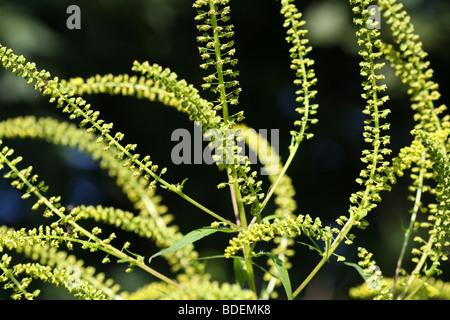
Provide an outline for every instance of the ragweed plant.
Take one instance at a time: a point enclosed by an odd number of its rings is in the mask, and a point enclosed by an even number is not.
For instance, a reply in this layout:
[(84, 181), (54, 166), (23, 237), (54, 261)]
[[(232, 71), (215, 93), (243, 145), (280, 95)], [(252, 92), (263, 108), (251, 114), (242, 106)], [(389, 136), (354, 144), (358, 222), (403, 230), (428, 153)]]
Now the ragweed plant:
[[(339, 246), (352, 246), (356, 239), (351, 230), (369, 227), (368, 218), (379, 210), (383, 194), (409, 171), (411, 179), (410, 189), (413, 206), (394, 276), (386, 277), (375, 263), (372, 253), (358, 244), (359, 263), (345, 262), (358, 270), (365, 281), (364, 285), (350, 290), (351, 297), (385, 299), (448, 298), (448, 285), (437, 279), (443, 273), (449, 242), (449, 182), (448, 137), (450, 124), (445, 105), (436, 106), (440, 96), (437, 84), (432, 80), (433, 72), (408, 14), (396, 0), (379, 0), (375, 2), (390, 28), (390, 37), (381, 37), (381, 30), (374, 19), (373, 2), (366, 0), (350, 0), (360, 58), (361, 94), (361, 110), (365, 117), (363, 137), (366, 147), (362, 152), (360, 175), (355, 179), (360, 188), (350, 195), (348, 212), (336, 218), (336, 226), (325, 225), (319, 212), (304, 212), (295, 199), (296, 192), (288, 172), (303, 144), (314, 137), (313, 126), (318, 123), (317, 81), (306, 22), (293, 0), (278, 0), (296, 89), (297, 118), (292, 125), (291, 140), (285, 161), (269, 142), (246, 124), (239, 98), (241, 89), (229, 0), (195, 0), (193, 4), (202, 69), (207, 73), (199, 90), (172, 71), (157, 64), (135, 61), (132, 66), (133, 75), (94, 75), (88, 78), (61, 79), (0, 44), (0, 59), (2, 68), (21, 78), (41, 94), (67, 117), (67, 121), (30, 115), (5, 120), (0, 123), (0, 167), (13, 188), (20, 190), (24, 199), (33, 199), (31, 207), (48, 220), (40, 226), (17, 229), (5, 225), (0, 227), (0, 283), (13, 299), (34, 299), (41, 293), (29, 284), (38, 280), (61, 286), (78, 298), (89, 299), (266, 299), (279, 297), (281, 292), (289, 299), (296, 298), (331, 258), (343, 263), (347, 258), (336, 253)], [(201, 127), (202, 133), (215, 153), (212, 159), (226, 178), (217, 185), (218, 189), (228, 188), (234, 212), (214, 212), (185, 192), (186, 179), (172, 182), (164, 176), (168, 169), (154, 162), (150, 155), (139, 154), (137, 144), (125, 142), (125, 135), (103, 119), (99, 111), (89, 103), (89, 96), (99, 94), (128, 96), (160, 103), (182, 113)], [(113, 178), (133, 205), (133, 211), (112, 207), (83, 205), (69, 208), (62, 197), (41, 179), (32, 166), (22, 166), (23, 158), (7, 145), (8, 139), (26, 139), (44, 140), (57, 146), (77, 149), (92, 157)], [(416, 123), (411, 132), (412, 142), (394, 155), (390, 147), (389, 99), (383, 71), (386, 67), (384, 57), (407, 86)], [(69, 252), (76, 248), (102, 254), (102, 263), (125, 263), (129, 272), (138, 268), (149, 274), (149, 281), (135, 292), (123, 292), (115, 282)], [(208, 214), (212, 222), (184, 234), (172, 223), (174, 217), (163, 204), (159, 192), (164, 189), (189, 203), (197, 214)], [(319, 260), (301, 284), (291, 283), (291, 275), (297, 271), (290, 261), (298, 246), (306, 246), (318, 253)], [(205, 271), (205, 260), (222, 257), (225, 264), (232, 262), (236, 283), (220, 283)], [(230, 238), (219, 257), (202, 257), (195, 249), (195, 241), (213, 236), (222, 233)], [(144, 238), (159, 247), (160, 251), (146, 258), (134, 249), (132, 243), (113, 232), (104, 234), (105, 225)], [(256, 166), (242, 150), (243, 141), (267, 169), (269, 186), (265, 186)], [(414, 268), (408, 271), (402, 266), (412, 235), (417, 246), (412, 251)], [(158, 271), (153, 261), (162, 255), (170, 266), (170, 275)], [(430, 194), (431, 203), (424, 203), (424, 193)], [(263, 269), (263, 276), (258, 278), (257, 268)], [(275, 205), (276, 210), (270, 210), (269, 202)], [(16, 258), (22, 254), (28, 262)], [(260, 259), (264, 259), (269, 267), (263, 266)], [(205, 98), (205, 91), (214, 98)]]

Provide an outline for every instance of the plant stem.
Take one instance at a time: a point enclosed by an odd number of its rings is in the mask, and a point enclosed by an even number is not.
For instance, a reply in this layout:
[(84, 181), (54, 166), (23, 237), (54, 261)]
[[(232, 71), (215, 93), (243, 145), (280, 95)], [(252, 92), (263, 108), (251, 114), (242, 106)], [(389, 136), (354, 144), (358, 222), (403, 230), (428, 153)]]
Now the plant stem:
[(196, 201), (185, 194), (178, 188), (172, 185), (168, 189), (176, 193), (182, 198), (189, 202), (195, 206), (213, 217), (227, 224), (236, 229), (241, 229), (238, 225), (234, 223), (229, 220), (222, 217), (211, 210), (205, 207), (201, 204)]
[[(408, 291), (414, 280), (420, 273), (420, 271), (424, 265), (428, 256), (435, 238), (433, 234), (427, 243), (426, 248), (423, 253), (420, 260), (419, 261), (412, 272), (408, 280), (402, 293), (402, 294), (399, 295), (398, 300), (400, 300), (404, 298)], [(414, 291), (414, 292), (407, 296), (411, 297), (417, 290)]]
[[(229, 126), (229, 117), (227, 97), (225, 89), (225, 82), (223, 72), (223, 62), (221, 56), (221, 50), (219, 34), (219, 29), (216, 14), (216, 7), (213, 1), (209, 0), (209, 5), (211, 13), (211, 21), (213, 29), (215, 53), (217, 75), (218, 83), (218, 90), (220, 94), (220, 101), (223, 114), (223, 118), (226, 126)], [(248, 229), (247, 219), (241, 193), (237, 179), (237, 172), (233, 165), (228, 166), (227, 171), (229, 181), (233, 181), (232, 197), (236, 202), (239, 214), (239, 220), (237, 223), (242, 227), (243, 231)], [(251, 258), (252, 251), (249, 245), (244, 245), (244, 254), (245, 264), (247, 271), (250, 290), (256, 293), (253, 268), (252, 257)]]
[[(321, 260), (298, 288), (294, 291), (293, 296), (295, 298), (311, 280), (334, 252), (347, 235), (354, 225), (356, 221), (358, 221), (364, 216), (362, 212), (367, 211), (369, 204), (369, 200), (371, 197), (371, 192), (377, 192), (373, 190), (373, 184), (375, 180), (375, 174), (377, 171), (379, 149), (380, 143), (374, 143), (380, 141), (380, 131), (378, 101), (376, 86), (376, 81), (375, 77), (372, 77), (371, 82), (371, 87), (373, 88), (372, 97), (373, 112), (372, 115), (374, 122), (374, 129), (375, 135), (373, 144), (374, 148), (370, 174), (366, 188), (360, 203), (356, 212), (350, 215), (350, 218), (339, 233), (337, 237), (331, 245), (327, 253), (325, 253)], [(371, 70), (371, 74), (374, 75), (375, 71), (373, 58), (370, 58)], [(371, 57), (373, 52), (372, 49), (372, 45), (368, 49), (368, 56)], [(372, 40), (369, 34), (367, 34), (367, 41), (372, 44)]]
[[(236, 222), (238, 227), (242, 227), (241, 226), (239, 215), (239, 211), (238, 204), (236, 199), (236, 195), (234, 187), (234, 185), (230, 185), (229, 187), (230, 191), (233, 208), (234, 213)], [(228, 176), (228, 180), (230, 180), (230, 176)]]
[[(296, 154), (300, 144), (303, 140), (304, 136), (307, 126), (309, 118), (310, 108), (310, 90), (309, 92), (310, 83), (307, 76), (307, 68), (304, 57), (305, 53), (299, 48), (297, 53), (299, 61), (299, 68), (302, 75), (303, 102), (304, 108), (304, 114), (302, 118), (302, 124), (297, 136), (295, 136), (295, 144), (290, 146), (290, 152), (289, 156), (282, 169), (278, 177), (271, 187), (262, 204), (261, 205), (261, 212), (267, 204), (269, 200), (273, 194), (279, 183), (281, 179), (285, 174), (287, 170), (291, 164)], [(293, 31), (295, 32), (291, 35), (295, 37), (295, 43), (301, 43), (301, 40), (298, 34), (299, 33), (293, 18), (291, 16), (292, 21)]]
[(229, 114), (228, 113), (228, 106), (225, 88), (223, 70), (223, 66), (222, 68), (223, 62), (221, 56), (220, 41), (218, 29), (218, 24), (216, 14), (216, 8), (213, 1), (209, 0), (210, 10), (213, 14), (211, 14), (211, 19), (213, 30), (215, 50), (215, 54), (216, 62), (215, 66), (217, 71), (218, 85), (218, 89), (220, 93), (220, 99), (222, 108), (223, 116), (225, 123), (228, 123)]
[[(180, 288), (179, 284), (146, 265), (135, 258), (131, 257), (114, 247), (106, 243), (79, 225), (73, 220), (66, 221), (74, 227), (74, 231), (78, 231), (98, 245), (98, 249), (110, 254), (120, 259), (124, 259), (138, 266), (142, 269), (153, 275), (161, 280)], [(41, 192), (31, 184), (27, 178), (12, 164), (6, 156), (0, 153), (0, 157), (17, 176), (28, 188), (28, 190), (32, 190), (36, 197), (40, 200), (54, 213), (62, 219), (66, 219), (66, 215), (53, 205), (47, 198), (43, 196)]]
[(426, 151), (423, 151), (421, 157), (421, 163), (422, 163), (418, 179), (419, 183), (417, 187), (415, 200), (413, 210), (408, 228), (406, 229), (400, 255), (399, 256), (396, 269), (395, 274), (392, 291), (392, 294), (394, 297), (396, 285), (400, 271), (402, 263), (406, 250), (407, 244), (408, 246), (410, 236), (416, 220), (418, 211), (419, 211), (421, 204), (421, 199), (423, 188), (424, 170), (425, 172), (424, 164)]
[[(426, 262), (432, 250), (433, 245), (437, 240), (436, 234), (431, 234), (425, 247), (422, 251), (422, 255), (419, 261), (412, 272), (410, 277), (402, 293), (399, 297), (400, 300), (405, 296), (414, 279), (419, 275), (423, 267), (426, 266)], [(425, 274), (426, 278), (430, 277), (436, 272), (436, 268), (433, 268), (434, 263)], [(408, 298), (412, 297), (418, 290), (421, 286), (425, 284), (425, 280), (419, 287), (406, 297)], [(442, 223), (442, 219), (437, 219), (433, 228), (434, 229)], [(443, 249), (440, 247), (439, 251)]]
[(301, 292), (317, 273), (328, 260), (329, 258), (334, 252), (349, 232), (353, 226), (356, 220), (357, 214), (351, 217), (344, 226), (338, 236), (333, 242), (330, 247), (326, 255), (325, 254), (316, 266), (300, 285), (293, 293), (293, 299)]
[(134, 158), (132, 154), (127, 150), (95, 121), (88, 116), (83, 110), (73, 103), (68, 99), (59, 91), (58, 92), (60, 95), (68, 104), (77, 109), (82, 116), (86, 119), (88, 119), (90, 123), (106, 137), (108, 141), (112, 141), (116, 148), (134, 162), (137, 166), (141, 168), (156, 180), (163, 186), (169, 190), (177, 194), (198, 208), (217, 219), (228, 224), (233, 227), (237, 228), (237, 225), (215, 213), (211, 210), (202, 205), (190, 197), (183, 193), (180, 187), (169, 183), (156, 174), (150, 169), (143, 164), (140, 160)]
[[(113, 137), (109, 134), (111, 128), (105, 128), (100, 124), (101, 122), (93, 119), (89, 114), (79, 107), (74, 101), (74, 99), (69, 99), (68, 94), (63, 92), (64, 87), (57, 81), (56, 84), (51, 90), (53, 95), (52, 99), (56, 100), (56, 94), (76, 111), (76, 117), (81, 116), (83, 117), (97, 130), (110, 142), (110, 145), (114, 145), (116, 149), (125, 155), (136, 165), (157, 181), (164, 187), (175, 192), (203, 211), (224, 222), (231, 223), (227, 220), (222, 218), (221, 217), (197, 202), (183, 193), (178, 191), (178, 187), (166, 181), (146, 166), (138, 159), (132, 155), (129, 151), (120, 144), (118, 140)], [(34, 75), (33, 79), (40, 83), (44, 83), (43, 79), (38, 75)], [(43, 93), (48, 89), (44, 86), (39, 88)], [(232, 226), (236, 226), (235, 224), (230, 224)], [(45, 83), (47, 83), (46, 79)]]
[[(151, 274), (161, 280), (178, 288), (182, 288), (182, 286), (173, 280), (155, 270), (151, 268), (141, 261), (128, 255), (114, 247), (110, 245), (106, 245), (107, 250), (114, 256), (120, 259), (124, 259), (128, 261), (129, 261), (130, 264), (134, 264), (143, 270)], [(99, 243), (102, 243), (101, 239)]]
[(283, 167), (276, 180), (272, 185), (269, 190), (269, 191), (266, 196), (261, 205), (261, 211), (264, 209), (274, 192), (278, 185), (281, 179), (285, 174), (288, 168), (291, 164), (293, 160), (298, 149), (302, 139), (298, 138), (297, 139), (295, 144), (292, 148), (289, 156)]
[(3, 266), (4, 265), (0, 263), (0, 267), (3, 271), (3, 272), (15, 285), (21, 292), (25, 297), (27, 295), (27, 291), (24, 289), (22, 285), (13, 274), (12, 272), (9, 272), (9, 270)]
[[(249, 289), (256, 293), (256, 288), (255, 284), (253, 267), (252, 256), (252, 249), (249, 244), (245, 244), (243, 250), (246, 270), (248, 275)], [(239, 208), (240, 215), (239, 220), (243, 230), (248, 230), (248, 225), (244, 207), (241, 194), (235, 181), (235, 188), (239, 192), (236, 192), (236, 198)]]

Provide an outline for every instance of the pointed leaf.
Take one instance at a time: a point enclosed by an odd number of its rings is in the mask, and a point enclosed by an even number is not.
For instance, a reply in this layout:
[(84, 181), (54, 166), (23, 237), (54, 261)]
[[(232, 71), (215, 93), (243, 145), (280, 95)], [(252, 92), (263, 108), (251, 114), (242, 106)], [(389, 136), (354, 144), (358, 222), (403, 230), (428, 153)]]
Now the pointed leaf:
[(244, 264), (240, 258), (234, 258), (233, 267), (234, 267), (234, 271), (237, 283), (242, 287), (244, 286), (244, 283), (246, 279), (247, 281), (249, 277), (244, 265)]
[(233, 230), (223, 228), (207, 227), (197, 229), (190, 232), (169, 247), (165, 249), (160, 251), (149, 258), (149, 263), (151, 263), (151, 260), (156, 257), (164, 254), (179, 250), (180, 249), (205, 237), (210, 235), (219, 231), (222, 232), (233, 232)]
[(368, 275), (364, 273), (364, 272), (363, 268), (359, 265), (355, 263), (345, 262), (343, 263), (346, 265), (355, 268), (355, 269), (360, 275), (364, 280), (365, 282), (368, 278)]
[(276, 255), (271, 253), (266, 253), (273, 261), (278, 272), (283, 285), (287, 295), (288, 299), (291, 300), (293, 299), (292, 290), (289, 275), (286, 267), (282, 260)]

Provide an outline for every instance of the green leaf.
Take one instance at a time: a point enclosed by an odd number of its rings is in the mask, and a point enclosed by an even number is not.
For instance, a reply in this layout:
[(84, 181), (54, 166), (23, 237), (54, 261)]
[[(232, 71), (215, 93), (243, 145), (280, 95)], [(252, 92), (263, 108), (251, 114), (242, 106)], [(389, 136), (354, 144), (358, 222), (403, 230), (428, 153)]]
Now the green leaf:
[(343, 263), (346, 265), (355, 268), (364, 280), (365, 282), (368, 278), (368, 275), (364, 273), (364, 272), (363, 268), (359, 265), (355, 263), (345, 262)]
[(281, 219), (283, 219), (287, 217), (283, 215), (272, 214), (274, 215), (269, 215), (265, 217), (260, 221), (262, 222), (267, 221), (278, 218)]
[(164, 254), (176, 251), (182, 248), (203, 238), (219, 231), (222, 232), (234, 232), (233, 230), (225, 228), (203, 227), (204, 228), (197, 229), (190, 232), (169, 247), (153, 255), (149, 259), (149, 263), (151, 263), (151, 260), (156, 257)]
[(233, 266), (236, 279), (237, 283), (242, 287), (243, 287), (245, 280), (248, 280), (249, 276), (244, 264), (241, 258), (236, 257), (238, 258), (234, 258)]
[(194, 260), (204, 260), (221, 259), (226, 259), (224, 255), (222, 254), (218, 254), (220, 255), (213, 255), (211, 256), (199, 257)]
[(266, 253), (266, 255), (270, 257), (273, 261), (278, 272), (283, 285), (287, 295), (288, 299), (291, 300), (293, 299), (292, 290), (289, 275), (286, 267), (282, 260), (276, 255), (272, 253)]
[(358, 211), (356, 220), (358, 221), (363, 219), (366, 215), (367, 217), (368, 211), (367, 209), (363, 209), (363, 210)]
[(304, 242), (297, 241), (297, 243), (304, 245), (309, 248), (309, 249), (313, 251), (317, 251), (321, 256), (323, 256), (323, 252), (316, 246), (314, 246)]

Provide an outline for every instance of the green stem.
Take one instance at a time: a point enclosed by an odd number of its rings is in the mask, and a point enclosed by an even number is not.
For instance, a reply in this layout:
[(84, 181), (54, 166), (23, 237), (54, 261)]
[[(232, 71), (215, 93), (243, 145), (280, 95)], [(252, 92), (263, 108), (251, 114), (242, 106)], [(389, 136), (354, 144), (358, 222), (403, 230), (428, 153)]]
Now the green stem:
[(216, 12), (216, 8), (213, 1), (209, 0), (210, 11), (214, 13), (211, 16), (213, 31), (215, 48), (215, 52), (216, 64), (215, 64), (217, 72), (218, 82), (219, 83), (218, 88), (220, 95), (220, 100), (222, 105), (223, 117), (227, 125), (228, 122), (229, 115), (228, 112), (228, 105), (226, 96), (223, 71), (223, 66), (222, 68), (223, 62), (221, 57), (220, 40), (219, 35), (217, 18), (215, 12)]
[(353, 226), (356, 220), (357, 215), (354, 215), (351, 219), (347, 221), (343, 228), (337, 237), (333, 242), (328, 251), (322, 258), (319, 262), (311, 272), (300, 285), (293, 293), (294, 299), (306, 286), (314, 277), (317, 273), (328, 260), (329, 258), (334, 252), (345, 238)]
[(121, 152), (134, 162), (138, 167), (143, 168), (144, 171), (166, 188), (171, 191), (174, 192), (198, 208), (217, 219), (230, 225), (230, 226), (237, 227), (237, 225), (223, 218), (219, 215), (215, 213), (211, 210), (202, 205), (190, 197), (183, 193), (180, 187), (169, 183), (156, 174), (150, 169), (143, 164), (140, 160), (134, 159), (132, 154), (127, 150), (115, 139), (107, 132), (95, 121), (88, 116), (84, 111), (71, 101), (68, 99), (58, 90), (58, 92), (63, 99), (70, 105), (78, 110), (81, 115), (86, 119), (88, 119), (91, 124), (105, 136), (108, 141), (112, 141), (117, 150)]
[[(213, 212), (178, 190), (178, 187), (167, 182), (147, 167), (139, 160), (137, 159), (113, 137), (109, 133), (109, 129), (101, 126), (98, 121), (95, 120), (91, 117), (76, 104), (73, 99), (69, 99), (67, 93), (62, 92), (61, 88), (65, 88), (58, 82), (55, 82), (56, 86), (50, 89), (52, 92), (53, 100), (56, 100), (56, 95), (63, 100), (75, 110), (77, 111), (75, 116), (82, 116), (97, 130), (110, 142), (110, 144), (115, 146), (117, 150), (125, 155), (136, 165), (157, 181), (164, 187), (172, 191), (176, 191), (176, 193), (183, 196), (183, 198), (187, 200), (195, 206), (218, 219), (219, 216)], [(47, 83), (47, 80), (44, 81), (39, 75), (33, 75), (33, 79), (37, 81), (37, 83)], [(43, 85), (38, 89), (45, 93), (47, 88)], [(226, 219), (219, 219), (222, 221), (228, 223)]]
[(260, 206), (260, 211), (262, 212), (273, 194), (282, 178), (291, 164), (293, 160), (298, 149), (302, 139), (297, 137), (295, 145), (291, 148), (291, 150), (289, 156), (283, 167), (276, 180), (272, 185), (269, 190), (269, 191)]
[(185, 194), (175, 186), (171, 185), (168, 189), (176, 193), (182, 198), (189, 202), (195, 206), (208, 214), (213, 217), (227, 224), (236, 229), (241, 229), (238, 225), (234, 223), (227, 219), (226, 219), (212, 211), (196, 201)]
[[(214, 41), (216, 64), (215, 64), (217, 72), (218, 84), (218, 90), (220, 94), (220, 99), (225, 125), (229, 125), (229, 117), (227, 97), (225, 89), (225, 82), (223, 72), (223, 62), (221, 56), (221, 50), (219, 34), (219, 29), (216, 14), (216, 7), (213, 1), (209, 0), (210, 11), (212, 12), (211, 19), (213, 29)], [(227, 171), (229, 180), (233, 180), (234, 194), (232, 192), (232, 198), (235, 197), (239, 214), (239, 220), (238, 224), (242, 227), (243, 230), (247, 230), (248, 226), (247, 221), (244, 204), (237, 180), (237, 173), (232, 164)], [(249, 245), (244, 245), (244, 253), (245, 265), (248, 274), (250, 291), (251, 290), (256, 293), (252, 257), (252, 252)]]
[(17, 279), (12, 273), (12, 271), (4, 267), (4, 265), (0, 263), (0, 267), (3, 271), (3, 272), (15, 285), (21, 292), (25, 297), (28, 293)]
[[(424, 250), (423, 249), (422, 255), (419, 261), (414, 269), (411, 273), (411, 275), (402, 293), (398, 299), (402, 299), (406, 294), (409, 288), (412, 284), (414, 279), (419, 275), (422, 269), (426, 266), (426, 262), (432, 250), (433, 245), (437, 240), (436, 234), (431, 234), (429, 239)], [(430, 278), (436, 271), (434, 263), (425, 274), (426, 279)], [(407, 297), (407, 299), (411, 298), (418, 290), (422, 286), (427, 282), (423, 280), (423, 283), (410, 294)], [(433, 230), (436, 230), (438, 226), (443, 222), (440, 218), (436, 220)], [(439, 256), (443, 247), (439, 247), (439, 252), (435, 255)], [(445, 210), (449, 210), (446, 207)]]
[[(252, 256), (252, 250), (249, 244), (245, 244), (243, 252), (244, 252), (245, 266), (247, 271), (250, 291), (251, 290), (256, 293), (256, 288), (255, 284), (253, 267)], [(240, 224), (243, 230), (248, 230), (248, 225), (244, 206), (240, 190), (235, 178), (234, 187), (236, 197), (236, 201), (238, 205), (239, 211), (239, 218)], [(233, 175), (236, 175), (235, 171)]]
[[(304, 110), (304, 114), (302, 120), (302, 124), (298, 134), (295, 138), (295, 144), (290, 147), (290, 152), (289, 156), (276, 180), (272, 185), (261, 205), (261, 211), (264, 209), (274, 192), (282, 178), (291, 164), (298, 150), (300, 144), (303, 140), (309, 118), (310, 107), (309, 94), (309, 84), (307, 76), (307, 68), (304, 57), (305, 53), (299, 48), (297, 53), (298, 55), (301, 73), (302, 75), (302, 85), (304, 100), (303, 99)], [(298, 30), (294, 20), (291, 16), (291, 24), (293, 27), (293, 35), (295, 38), (295, 43), (301, 43), (301, 39), (298, 35)]]
[[(420, 260), (419, 261), (412, 272), (408, 280), (402, 293), (402, 294), (399, 295), (398, 300), (403, 300), (414, 280), (419, 274), (427, 259), (432, 246), (434, 241), (434, 236), (432, 235), (427, 243), (426, 248), (423, 253)], [(414, 292), (408, 295), (408, 297), (411, 297), (417, 290), (414, 291)]]
[[(134, 258), (129, 256), (116, 248), (106, 243), (79, 225), (73, 220), (70, 220), (66, 222), (73, 226), (74, 231), (78, 231), (89, 239), (98, 244), (98, 248), (120, 259), (124, 259), (136, 265), (159, 279), (180, 288), (179, 284)], [(28, 188), (28, 190), (32, 190), (36, 197), (40, 200), (54, 213), (62, 219), (66, 219), (66, 215), (53, 205), (47, 198), (42, 195), (40, 191), (31, 184), (27, 178), (23, 176), (21, 172), (12, 164), (6, 156), (0, 153), (0, 157), (17, 176)]]
[(421, 163), (422, 163), (418, 179), (419, 185), (417, 186), (416, 195), (410, 222), (408, 227), (405, 232), (404, 239), (402, 246), (400, 255), (399, 256), (395, 273), (394, 281), (392, 291), (394, 297), (396, 285), (400, 271), (402, 263), (404, 257), (411, 233), (413, 229), (417, 216), (419, 210), (421, 205), (421, 199), (423, 188), (424, 170), (425, 172), (424, 164), (426, 151), (423, 151), (421, 157)]
[[(379, 149), (379, 144), (380, 134), (379, 123), (377, 90), (373, 89), (372, 97), (373, 103), (373, 114), (375, 130), (374, 128), (375, 135), (373, 144), (374, 148), (372, 164), (371, 170), (369, 178), (370, 184), (366, 184), (366, 188), (361, 201), (356, 212), (351, 214), (350, 218), (339, 233), (337, 237), (333, 242), (328, 251), (324, 255), (320, 261), (298, 288), (294, 291), (293, 295), (294, 299), (305, 287), (328, 260), (353, 227), (356, 221), (358, 221), (364, 216), (369, 204), (369, 200), (373, 191), (373, 183), (377, 169)], [(374, 63), (373, 58), (370, 57), (371, 69), (371, 74), (375, 75)], [(376, 88), (376, 80), (373, 76), (371, 82), (372, 88)], [(372, 45), (369, 48), (368, 56), (372, 57)], [(367, 41), (372, 43), (371, 37), (367, 33)]]
[[(249, 244), (245, 244), (243, 249), (246, 270), (247, 270), (249, 285), (250, 290), (256, 293), (256, 288), (255, 284), (253, 267), (252, 256), (252, 250)], [(248, 230), (248, 225), (244, 206), (241, 193), (238, 184), (234, 178), (234, 189), (239, 210), (239, 219), (240, 225), (243, 230)], [(236, 174), (235, 171), (233, 171), (235, 177)]]

